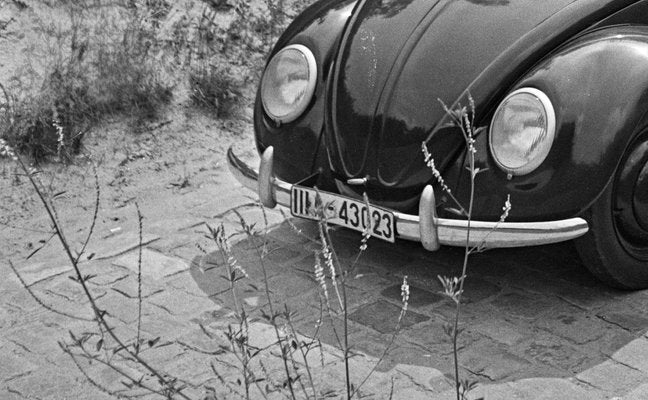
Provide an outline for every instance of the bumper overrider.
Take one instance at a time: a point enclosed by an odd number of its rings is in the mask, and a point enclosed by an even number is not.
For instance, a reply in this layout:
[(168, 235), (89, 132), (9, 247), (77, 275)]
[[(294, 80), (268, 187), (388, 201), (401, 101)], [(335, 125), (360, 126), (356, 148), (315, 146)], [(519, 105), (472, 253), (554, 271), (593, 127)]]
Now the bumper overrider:
[[(570, 219), (542, 222), (500, 222), (470, 221), (469, 246), (482, 245), (487, 248), (534, 246), (571, 240), (585, 234), (589, 229), (586, 221), (581, 218), (570, 218)], [(425, 249), (433, 251), (438, 249), (440, 245), (465, 246), (468, 229), (468, 220), (462, 220), (437, 218), (433, 186), (429, 185), (423, 189), (419, 204), (419, 215), (411, 215), (393, 211), (396, 237), (402, 239), (421, 242)], [(243, 186), (257, 192), (263, 205), (272, 208), (279, 204), (287, 207), (291, 206), (291, 185), (273, 176), (273, 147), (268, 147), (261, 156), (258, 170), (251, 167), (235, 155), (231, 147), (227, 154), (230, 171)]]

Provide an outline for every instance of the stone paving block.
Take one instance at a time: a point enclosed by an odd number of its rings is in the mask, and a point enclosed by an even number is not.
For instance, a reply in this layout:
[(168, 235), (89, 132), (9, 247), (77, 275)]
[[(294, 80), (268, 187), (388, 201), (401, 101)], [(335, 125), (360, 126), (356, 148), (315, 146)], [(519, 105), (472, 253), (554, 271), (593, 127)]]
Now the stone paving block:
[[(401, 307), (395, 305), (384, 300), (380, 300), (361, 307), (350, 315), (348, 319), (371, 328), (381, 333), (390, 333), (395, 330), (399, 316), (401, 312)], [(427, 316), (408, 310), (402, 319), (400, 325), (403, 329), (430, 319)]]
[(58, 265), (54, 265), (50, 262), (37, 262), (18, 269), (19, 274), (27, 286), (30, 286), (56, 276), (73, 271), (72, 270), (72, 266), (66, 264)]
[(641, 371), (648, 374), (648, 339), (642, 337), (634, 340), (618, 350), (617, 352), (612, 355), (612, 359), (618, 362)]
[(23, 400), (26, 398), (18, 392), (14, 391), (16, 389), (11, 389), (4, 387), (0, 387), (0, 397), (4, 400)]
[(195, 228), (195, 231), (186, 231), (192, 233), (177, 233), (167, 236), (163, 236), (158, 240), (148, 245), (147, 248), (165, 254), (172, 254), (174, 250), (186, 246), (198, 250), (195, 245), (197, 239), (204, 235), (203, 231), (199, 230), (202, 224)]
[[(318, 287), (313, 284), (306, 292), (300, 293), (294, 296), (288, 296), (279, 292), (271, 295), (274, 307), (283, 310), (286, 304), (289, 310), (296, 313), (301, 316), (313, 313), (319, 313), (320, 307), (325, 312), (327, 308), (324, 292)], [(347, 286), (345, 291), (346, 295), (346, 304), (348, 312), (351, 313), (360, 307), (379, 299), (377, 293), (368, 293), (359, 289)], [(328, 282), (327, 290), (329, 298), (329, 304), (332, 311), (336, 314), (340, 313), (342, 308), (339, 300), (332, 285)], [(260, 303), (260, 307), (267, 308), (267, 302), (265, 294), (261, 291), (258, 297)], [(340, 287), (340, 295), (343, 302), (344, 293)]]
[(137, 299), (125, 296), (119, 292), (112, 291), (105, 296), (97, 300), (96, 305), (102, 310), (107, 311), (108, 315), (118, 319), (127, 324), (137, 321), (138, 303)]
[[(88, 302), (88, 298), (85, 291), (80, 283), (71, 279), (67, 276), (61, 276), (56, 280), (47, 285), (43, 285), (41, 291), (62, 297), (71, 302), (84, 304)], [(88, 285), (88, 290), (93, 298), (99, 298), (106, 294), (106, 289), (90, 285)]]
[(603, 287), (597, 287), (593, 288), (576, 285), (570, 282), (558, 281), (556, 283), (555, 292), (558, 297), (569, 303), (586, 310), (595, 310), (605, 306), (613, 302), (613, 298), (609, 292), (609, 288)]
[(170, 255), (180, 258), (192, 266), (199, 258), (203, 256), (203, 254), (196, 245), (199, 244), (207, 251), (211, 248), (211, 243), (207, 243), (203, 246), (203, 242), (207, 242), (207, 240), (203, 238), (196, 238), (194, 242), (192, 243), (177, 247), (163, 253)]
[(142, 317), (141, 329), (148, 334), (150, 338), (160, 337), (165, 340), (171, 341), (178, 337), (194, 327), (187, 320), (183, 320), (172, 315), (156, 307), (156, 309), (150, 309), (155, 306), (146, 306), (147, 314)]
[(422, 368), (411, 365), (403, 364), (399, 364), (394, 369), (394, 371), (408, 376), (416, 386), (422, 387), (434, 393), (441, 393), (454, 387), (454, 383), (450, 382), (441, 371), (431, 368)]
[(273, 227), (269, 232), (272, 237), (277, 241), (291, 245), (301, 245), (312, 240), (315, 240), (318, 236), (317, 224), (313, 223), (312, 221), (308, 221), (295, 218), (291, 218), (290, 221), (285, 221)]
[(369, 292), (373, 292), (377, 293), (389, 286), (399, 283), (402, 283), (402, 278), (392, 276), (390, 271), (377, 266), (369, 266), (359, 262), (350, 273), (347, 282), (348, 286), (357, 288)]
[[(204, 258), (202, 258), (189, 270), (189, 274), (196, 284), (199, 290), (198, 294), (203, 293), (209, 296), (221, 296), (229, 292), (230, 284), (226, 276), (224, 267), (213, 264), (204, 263)], [(239, 281), (239, 287), (246, 287), (249, 283), (247, 280)]]
[[(449, 373), (453, 365), (451, 356), (446, 353), (437, 352), (436, 349), (425, 349), (420, 346), (401, 341), (397, 337), (396, 341), (389, 350), (383, 361), (377, 368), (378, 371), (387, 371), (397, 364), (410, 365), (414, 367), (433, 367), (439, 370), (444, 374)], [(381, 346), (373, 350), (381, 349), (382, 352), (385, 349), (387, 342), (383, 342)], [(376, 353), (372, 351), (366, 351), (367, 354), (375, 355), (376, 354), (380, 355), (382, 353)], [(354, 343), (362, 343), (362, 338), (354, 339)], [(445, 350), (449, 349), (447, 346)]]
[[(616, 331), (610, 332), (596, 341), (588, 344), (588, 345), (592, 347), (592, 351), (596, 350), (609, 357), (635, 339), (636, 336), (618, 326)], [(584, 345), (580, 347), (584, 349)], [(589, 351), (588, 349), (583, 351)]]
[(476, 277), (469, 276), (465, 282), (464, 289), (464, 293), (461, 300), (465, 303), (480, 302), (497, 295), (502, 291), (501, 287), (492, 283), (487, 280)]
[(508, 377), (513, 378), (523, 371), (532, 367), (532, 365), (529, 361), (510, 352), (504, 347), (489, 339), (482, 339), (470, 344), (459, 351), (459, 362), (461, 366), (475, 375), (482, 381), (485, 377), (487, 381), (499, 381)]
[(620, 311), (621, 312), (603, 310), (596, 314), (605, 321), (619, 326), (630, 331), (635, 332), (642, 331), (648, 328), (648, 318), (642, 316), (637, 313), (630, 310), (626, 312)]
[(125, 278), (129, 275), (129, 271), (122, 268), (109, 265), (103, 265), (100, 267), (94, 268), (89, 271), (84, 270), (84, 272), (95, 275), (87, 281), (90, 285), (99, 286), (108, 286), (113, 284)]
[(194, 387), (199, 387), (215, 375), (210, 367), (214, 357), (210, 355), (207, 355), (195, 352), (184, 352), (165, 362), (160, 368), (171, 376), (177, 378), (181, 381), (189, 384)]
[(37, 359), (30, 357), (26, 357), (22, 352), (16, 351), (15, 345), (11, 344), (12, 345), (6, 345), (0, 348), (0, 369), (0, 382), (2, 382), (2, 386), (14, 379), (28, 374), (36, 370), (39, 366)]
[(157, 367), (164, 368), (165, 364), (189, 351), (183, 347), (183, 346), (173, 341), (169, 341), (163, 338), (152, 347), (146, 346), (142, 347), (141, 355), (146, 361)]
[(203, 219), (212, 219), (223, 215), (223, 214), (244, 204), (255, 204), (254, 201), (246, 197), (241, 193), (237, 191), (227, 191), (220, 194), (217, 201), (213, 200), (202, 203), (190, 208), (187, 210), (190, 215)]
[(469, 327), (469, 330), (478, 332), (498, 342), (509, 346), (513, 346), (524, 340), (529, 338), (532, 332), (528, 331), (522, 326), (513, 324), (503, 319), (491, 319), (489, 318)]
[(194, 327), (176, 338), (176, 343), (192, 351), (195, 351), (200, 353), (217, 355), (226, 350), (229, 351), (231, 345), (229, 341), (226, 337), (223, 332), (205, 328), (205, 329), (200, 328), (196, 323)]
[[(280, 224), (284, 221), (284, 218), (277, 209), (265, 209), (265, 217), (264, 215), (259, 207), (256, 204), (251, 206), (238, 206), (236, 209), (247, 225), (252, 226), (252, 224), (257, 231), (264, 231), (267, 222), (267, 228)], [(239, 216), (234, 213), (229, 213), (223, 217), (240, 228), (240, 221)]]
[(7, 340), (22, 348), (30, 353), (41, 355), (46, 355), (60, 350), (56, 341), (69, 338), (68, 331), (57, 325), (44, 326), (38, 321), (34, 321), (17, 327), (11, 331), (6, 333)]
[(275, 242), (268, 242), (266, 249), (266, 254), (264, 254), (264, 260), (274, 263), (286, 265), (293, 261), (298, 257), (302, 257), (304, 252), (299, 250), (288, 247), (284, 244), (279, 244)]
[(597, 358), (597, 355), (585, 354), (578, 350), (579, 348), (553, 335), (536, 331), (532, 337), (520, 343), (516, 347), (516, 351), (522, 354), (528, 359), (537, 361), (542, 364), (554, 367), (563, 372), (563, 376), (573, 373), (578, 373), (588, 366), (592, 359)]
[(80, 373), (68, 371), (48, 371), (43, 369), (6, 383), (5, 389), (11, 393), (18, 393), (24, 399), (47, 399), (51, 400), (68, 399), (78, 399), (109, 400), (114, 398), (91, 386)]
[(488, 385), (479, 385), (476, 389), (471, 392), (470, 399), (482, 397), (488, 400), (601, 400), (607, 398), (600, 394), (582, 387), (565, 379), (549, 378), (530, 378), (507, 383)]
[(445, 334), (444, 327), (446, 323), (442, 320), (434, 318), (413, 326), (404, 328), (399, 335), (399, 337), (411, 343), (417, 343), (426, 348), (438, 348), (439, 345), (446, 346), (450, 345), (450, 338)]
[(185, 319), (189, 319), (205, 311), (220, 310), (221, 306), (216, 304), (206, 296), (194, 296), (188, 295), (184, 292), (176, 289), (167, 289), (152, 295), (146, 300), (150, 305), (154, 305), (163, 309), (172, 315)]
[[(285, 255), (289, 258), (285, 261), (278, 261), (278, 257), (269, 257), (275, 260), (273, 261), (267, 258), (263, 258), (263, 264), (257, 255), (253, 254), (250, 260), (244, 261), (237, 257), (238, 262), (246, 271), (251, 279), (261, 283), (266, 275), (269, 278), (282, 274), (290, 273), (296, 270), (300, 272), (303, 270), (302, 276), (311, 277), (313, 273), (314, 258), (311, 255), (295, 261), (293, 260), (301, 254), (296, 253), (291, 256)], [(278, 252), (279, 255), (284, 252)], [(263, 270), (265, 268), (265, 275)]]
[[(322, 342), (335, 347), (339, 347), (343, 340), (344, 328), (344, 324), (342, 319), (337, 317), (331, 317), (327, 315), (322, 316), (321, 321), (319, 315), (311, 315), (310, 317), (299, 320), (294, 323), (295, 328), (299, 334)], [(349, 330), (353, 332), (354, 327), (358, 327), (360, 325), (354, 325), (351, 321)]]
[(573, 343), (582, 344), (598, 340), (605, 335), (608, 330), (613, 330), (613, 326), (604, 322), (595, 316), (590, 315), (575, 307), (562, 307), (554, 313), (546, 316), (536, 322), (536, 326), (558, 336), (566, 339)]
[(648, 399), (648, 384), (642, 384), (631, 391), (627, 395), (623, 397), (623, 400), (644, 400)]
[(194, 278), (192, 276), (190, 271), (186, 271), (167, 278), (164, 283), (169, 287), (179, 290), (181, 290), (188, 294), (199, 296), (205, 294), (200, 289)]
[[(166, 276), (172, 275), (189, 269), (189, 265), (185, 261), (175, 257), (170, 257), (155, 251), (147, 249), (143, 249), (142, 254), (142, 260), (141, 265), (142, 275), (152, 279), (160, 279)], [(132, 252), (117, 259), (113, 264), (119, 266), (127, 268), (136, 274), (138, 271), (138, 266), (139, 256), (138, 252)]]
[[(91, 319), (94, 315), (88, 299), (83, 295), (78, 295), (78, 298), (70, 297), (65, 292), (53, 291), (45, 289), (36, 293), (40, 300), (50, 308), (42, 310), (45, 315), (51, 315), (58, 316), (60, 315), (51, 310), (56, 310), (57, 312), (67, 314), (64, 318), (69, 321), (69, 316), (85, 319)], [(100, 289), (91, 291), (94, 299), (98, 299), (104, 296), (106, 292)]]
[(641, 384), (648, 382), (648, 377), (643, 373), (625, 365), (619, 363), (613, 360), (607, 360), (576, 375), (576, 379), (586, 383), (596, 388), (601, 389), (611, 394), (618, 396), (622, 396), (635, 387)]
[[(139, 232), (125, 232), (100, 241), (99, 243), (91, 243), (90, 248), (86, 253), (89, 254), (96, 253), (94, 260), (100, 260), (115, 257), (137, 248), (140, 245)], [(159, 236), (145, 232), (142, 236), (142, 247), (157, 240)]]
[[(131, 273), (127, 277), (116, 282), (110, 286), (111, 292), (118, 293), (121, 295), (130, 299), (137, 299), (140, 290), (136, 275)], [(143, 275), (141, 285), (141, 290), (142, 298), (145, 299), (166, 289), (158, 280), (153, 280)]]
[(539, 296), (530, 297), (516, 292), (509, 292), (501, 295), (494, 299), (491, 304), (507, 315), (528, 319), (536, 319), (543, 313), (548, 312), (552, 307), (550, 302)]
[[(281, 296), (294, 297), (306, 292), (316, 287), (316, 284), (313, 279), (309, 279), (302, 274), (283, 274), (274, 276), (268, 280), (268, 285), (271, 291), (271, 293), (276, 294)], [(329, 288), (330, 295), (333, 296), (332, 288)], [(262, 288), (263, 283), (259, 281), (259, 288)]]
[[(155, 220), (147, 224), (147, 227), (152, 231), (164, 233), (178, 232), (195, 228), (203, 224), (205, 219), (193, 217), (184, 216), (177, 218), (162, 218), (156, 221)], [(174, 239), (178, 239), (180, 235), (174, 235)]]

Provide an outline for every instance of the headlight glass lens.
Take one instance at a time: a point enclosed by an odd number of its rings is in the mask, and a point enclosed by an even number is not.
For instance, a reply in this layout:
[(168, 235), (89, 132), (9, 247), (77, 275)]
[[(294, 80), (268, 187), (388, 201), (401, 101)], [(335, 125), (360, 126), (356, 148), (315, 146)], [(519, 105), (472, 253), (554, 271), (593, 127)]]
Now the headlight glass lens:
[(261, 87), (261, 98), (266, 113), (276, 122), (285, 123), (293, 121), (305, 111), (313, 95), (315, 87), (317, 74), (317, 66), (312, 52), (306, 47), (302, 45), (290, 45), (280, 51), (271, 59), (263, 75)]
[(534, 88), (522, 88), (511, 93), (504, 99), (495, 112), (490, 129), (489, 143), (492, 155), (500, 168), (513, 175), (522, 175), (530, 173), (538, 167), (547, 156), (552, 145), (555, 133), (555, 113), (550, 100), (542, 91)]

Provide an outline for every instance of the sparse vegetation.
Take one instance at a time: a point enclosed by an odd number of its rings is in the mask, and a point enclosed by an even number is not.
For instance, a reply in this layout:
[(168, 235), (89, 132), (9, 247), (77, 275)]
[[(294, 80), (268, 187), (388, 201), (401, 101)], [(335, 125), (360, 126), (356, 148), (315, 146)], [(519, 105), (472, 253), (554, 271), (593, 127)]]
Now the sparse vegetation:
[(18, 69), (15, 76), (3, 83), (8, 101), (0, 103), (7, 111), (0, 121), (0, 135), (18, 151), (37, 160), (56, 155), (67, 161), (73, 154), (60, 154), (61, 142), (72, 153), (79, 150), (84, 134), (97, 122), (108, 116), (119, 115), (126, 116), (135, 124), (156, 118), (173, 96), (186, 87), (193, 104), (214, 112), (218, 118), (231, 118), (245, 101), (248, 88), (257, 80), (268, 52), (294, 11), (285, 12), (283, 0), (269, 0), (253, 4), (247, 0), (227, 2), (204, 1), (171, 3), (163, 0), (122, 0), (118, 1), (90, 0), (50, 2), (44, 5), (64, 14), (41, 19), (38, 27), (39, 39), (26, 65)]

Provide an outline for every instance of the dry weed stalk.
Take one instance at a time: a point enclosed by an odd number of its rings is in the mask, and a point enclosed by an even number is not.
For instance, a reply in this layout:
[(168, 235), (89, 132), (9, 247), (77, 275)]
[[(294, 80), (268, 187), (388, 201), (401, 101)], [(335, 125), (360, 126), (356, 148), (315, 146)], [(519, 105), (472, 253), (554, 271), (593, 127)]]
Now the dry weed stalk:
[[(104, 387), (89, 376), (79, 363), (79, 359), (91, 360), (110, 368), (127, 380), (123, 383), (128, 389), (136, 387), (171, 398), (175, 396), (188, 400), (177, 380), (148, 363), (140, 353), (142, 343), (148, 343), (152, 348), (159, 339), (143, 340), (140, 332), (142, 295), (141, 288), (141, 244), (142, 236), (141, 215), (138, 208), (138, 216), (140, 223), (140, 238), (138, 268), (138, 327), (136, 340), (131, 343), (125, 341), (115, 333), (115, 327), (106, 319), (110, 312), (99, 307), (87, 283), (94, 276), (82, 273), (81, 259), (94, 233), (100, 204), (100, 188), (96, 167), (91, 163), (94, 172), (95, 184), (95, 199), (92, 216), (88, 231), (79, 250), (73, 250), (61, 224), (53, 201), (60, 193), (50, 196), (38, 177), (41, 171), (27, 166), (22, 159), (5, 141), (0, 139), (0, 155), (10, 156), (17, 164), (29, 181), (51, 223), (54, 236), (58, 238), (63, 247), (65, 255), (73, 269), (72, 280), (79, 284), (92, 311), (93, 318), (83, 318), (54, 308), (41, 299), (27, 284), (10, 260), (10, 266), (28, 293), (44, 308), (67, 317), (95, 322), (98, 332), (85, 332), (79, 335), (69, 331), (71, 343), (58, 342), (61, 349), (73, 359), (75, 363), (92, 384), (107, 393), (120, 397), (130, 397)], [(156, 379), (152, 382), (147, 382), (145, 373), (136, 376), (119, 366), (115, 359), (116, 355), (123, 361), (131, 361), (145, 370), (148, 374)], [(109, 348), (106, 343), (109, 338), (115, 345)], [(91, 339), (97, 339), (90, 349)]]
[(468, 202), (466, 207), (456, 198), (438, 170), (427, 146), (427, 140), (422, 143), (422, 149), (424, 161), (431, 171), (439, 186), (450, 198), (457, 208), (448, 208), (448, 210), (466, 218), (467, 222), (466, 231), (466, 237), (461, 275), (456, 277), (437, 276), (443, 289), (441, 293), (455, 304), (455, 310), (452, 323), (444, 325), (444, 332), (450, 338), (452, 345), (454, 371), (455, 391), (457, 400), (467, 400), (467, 395), (477, 385), (475, 381), (460, 378), (458, 355), (458, 339), (462, 330), (459, 326), (461, 311), (461, 302), (467, 277), (468, 264), (470, 255), (486, 250), (485, 244), (489, 236), (508, 216), (511, 209), (510, 194), (507, 198), (502, 209), (502, 213), (499, 220), (477, 245), (470, 246), (471, 225), (475, 192), (475, 180), (478, 174), (484, 170), (475, 165), (475, 143), (476, 137), (486, 129), (485, 127), (475, 127), (475, 104), (472, 96), (468, 94), (468, 108), (458, 103), (456, 108), (450, 110), (443, 101), (439, 100), (445, 112), (450, 119), (449, 126), (459, 128), (466, 145), (466, 153), (468, 161), (467, 169), (470, 175), (470, 192)]

